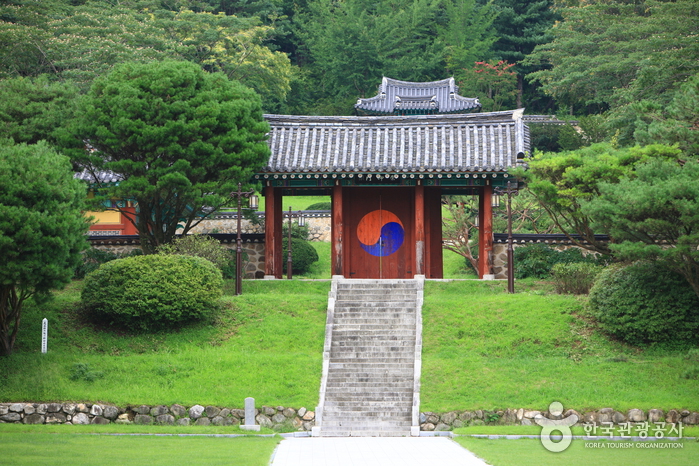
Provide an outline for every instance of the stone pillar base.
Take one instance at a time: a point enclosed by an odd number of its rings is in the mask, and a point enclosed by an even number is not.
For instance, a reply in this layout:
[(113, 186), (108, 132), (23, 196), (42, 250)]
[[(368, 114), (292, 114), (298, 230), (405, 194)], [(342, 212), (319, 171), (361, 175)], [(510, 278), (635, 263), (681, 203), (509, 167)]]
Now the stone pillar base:
[(238, 427), (242, 430), (251, 431), (260, 431), (260, 426), (258, 425), (241, 425)]

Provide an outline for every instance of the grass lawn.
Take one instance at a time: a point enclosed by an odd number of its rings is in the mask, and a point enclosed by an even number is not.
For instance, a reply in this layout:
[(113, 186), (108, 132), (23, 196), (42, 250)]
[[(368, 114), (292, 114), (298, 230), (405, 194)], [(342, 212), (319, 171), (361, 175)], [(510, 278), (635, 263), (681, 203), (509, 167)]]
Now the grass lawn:
[[(97, 329), (75, 316), (81, 282), (75, 282), (52, 302), (39, 308), (30, 305), (26, 310), (15, 353), (10, 358), (0, 358), (0, 401), (88, 401), (118, 404), (165, 404), (178, 403), (188, 406), (198, 403), (242, 408), (245, 397), (254, 396), (258, 405), (285, 406), (314, 408), (318, 401), (327, 300), (329, 282), (245, 281), (243, 296), (233, 296), (234, 282), (226, 283), (225, 309), (210, 322), (183, 327), (174, 332), (134, 335)], [(92, 381), (70, 379), (74, 364), (87, 364), (91, 370), (101, 376)], [(49, 320), (49, 352), (43, 355), (39, 353), (41, 320), (44, 316)]]
[[(288, 196), (283, 199), (282, 211), (288, 211), (289, 207), (292, 207), (293, 211), (302, 210), (307, 210), (307, 208), (313, 204), (324, 202), (330, 202), (331, 200), (330, 196)], [(259, 204), (258, 211), (265, 211), (265, 197), (259, 194)]]
[(668, 449), (614, 448), (612, 444), (619, 445), (614, 442), (594, 442), (606, 444), (606, 448), (593, 448), (589, 446), (590, 441), (582, 440), (573, 440), (569, 448), (559, 453), (553, 453), (546, 450), (538, 439), (498, 440), (481, 439), (464, 437), (456, 437), (457, 442), (493, 466), (587, 466), (593, 464), (597, 466), (612, 466), (646, 464), (656, 465), (695, 466), (699, 457), (699, 443), (693, 440), (682, 440), (683, 449)]
[(199, 465), (227, 465), (236, 464), (250, 466), (257, 465), (264, 466), (268, 465), (272, 452), (281, 439), (280, 437), (244, 437), (228, 438), (206, 437), (148, 436), (102, 435), (81, 434), (66, 426), (61, 434), (36, 432), (26, 433), (0, 432), (0, 443), (2, 447), (2, 458), (0, 462), (4, 465), (25, 465), (29, 466), (52, 465), (65, 461), (76, 466), (146, 464), (150, 466), (169, 465), (180, 463), (192, 466)]
[(575, 296), (552, 294), (544, 282), (518, 282), (515, 295), (505, 294), (506, 283), (466, 281), (448, 283), (428, 282), (425, 289), (421, 406), (422, 411), (444, 412), (449, 410), (523, 408), (545, 410), (552, 401), (559, 401), (567, 408), (582, 410), (610, 407), (620, 410), (634, 408), (699, 409), (699, 383), (681, 376), (689, 365), (696, 365), (697, 352), (651, 349), (643, 350), (607, 340), (582, 319), (583, 301)]

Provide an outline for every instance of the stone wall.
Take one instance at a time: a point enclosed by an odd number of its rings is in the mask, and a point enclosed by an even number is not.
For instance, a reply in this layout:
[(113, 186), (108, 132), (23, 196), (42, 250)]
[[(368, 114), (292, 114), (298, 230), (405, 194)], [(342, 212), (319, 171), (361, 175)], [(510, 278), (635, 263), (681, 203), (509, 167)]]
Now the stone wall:
[[(519, 247), (527, 246), (535, 244), (545, 244), (555, 250), (560, 251), (572, 248), (579, 248), (579, 247), (562, 234), (544, 234), (540, 235), (532, 234), (513, 234), (513, 251)], [(496, 279), (507, 279), (507, 234), (495, 234), (493, 248), (491, 255), (492, 265), (492, 271)], [(596, 235), (596, 238), (601, 241), (608, 241), (607, 235)], [(583, 254), (597, 254), (586, 249), (580, 248)], [(579, 240), (578, 235), (572, 235)]]
[[(154, 424), (165, 425), (234, 426), (244, 423), (244, 409), (195, 405), (188, 408), (179, 404), (151, 406), (146, 405), (119, 407), (105, 404), (75, 403), (0, 403), (0, 423), (47, 424), (128, 424), (149, 425)], [(280, 431), (310, 431), (315, 424), (315, 413), (303, 407), (297, 410), (293, 408), (263, 406), (255, 410), (256, 422), (260, 426)]]
[[(331, 239), (331, 216), (330, 211), (303, 211), (302, 214), (309, 229), (309, 241), (324, 241), (329, 242)], [(199, 234), (209, 234), (213, 233), (232, 234), (237, 233), (237, 215), (230, 213), (221, 213), (203, 221), (192, 230), (192, 233)], [(256, 225), (246, 219), (241, 219), (241, 232), (248, 234), (264, 234), (264, 213), (259, 211), (258, 216), (262, 223)], [(294, 219), (294, 223), (298, 220)]]
[[(247, 255), (247, 262), (244, 263), (243, 274), (243, 278), (249, 279), (260, 278), (264, 278), (265, 273), (264, 242), (244, 242), (242, 246), (244, 257)], [(111, 238), (107, 240), (103, 240), (99, 238), (91, 238), (92, 247), (118, 254), (124, 254), (129, 253), (136, 249), (141, 249), (137, 240), (122, 240)], [(229, 249), (235, 250), (236, 246), (235, 240), (230, 238), (222, 239), (220, 244)]]
[(647, 422), (651, 424), (663, 422), (670, 424), (699, 425), (699, 413), (686, 410), (677, 410), (673, 409), (666, 412), (660, 409), (653, 409), (646, 411), (637, 409), (621, 412), (608, 408), (592, 411), (579, 412), (570, 408), (561, 415), (554, 415), (547, 411), (528, 410), (521, 408), (492, 411), (479, 410), (471, 411), (453, 411), (441, 414), (430, 412), (424, 412), (420, 414), (420, 431), (449, 431), (456, 428), (472, 425), (536, 425), (534, 419), (538, 414), (552, 420), (560, 420), (573, 414), (577, 415), (579, 420), (576, 425), (590, 424), (601, 425)]

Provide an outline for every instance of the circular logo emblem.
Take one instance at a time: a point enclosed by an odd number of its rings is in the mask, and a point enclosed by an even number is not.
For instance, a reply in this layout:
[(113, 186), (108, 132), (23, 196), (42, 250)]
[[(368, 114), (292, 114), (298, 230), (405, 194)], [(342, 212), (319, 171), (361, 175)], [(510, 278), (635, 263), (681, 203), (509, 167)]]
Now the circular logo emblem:
[(381, 257), (385, 257), (390, 255), (397, 251), (403, 243), (404, 239), (404, 229), (402, 223), (396, 215), (391, 212), (384, 210), (375, 210), (365, 215), (360, 221), (357, 228), (357, 236), (362, 247), (366, 252), (374, 256)]

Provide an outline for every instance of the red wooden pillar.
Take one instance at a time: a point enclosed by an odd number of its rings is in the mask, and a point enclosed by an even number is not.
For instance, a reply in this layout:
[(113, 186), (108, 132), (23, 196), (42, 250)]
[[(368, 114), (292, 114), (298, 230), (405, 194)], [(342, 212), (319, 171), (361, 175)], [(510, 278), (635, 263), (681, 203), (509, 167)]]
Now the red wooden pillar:
[(425, 275), (425, 190), (424, 186), (420, 184), (415, 188), (415, 275)]
[(332, 240), (331, 245), (331, 265), (332, 275), (344, 276), (343, 255), (343, 237), (344, 233), (343, 224), (343, 189), (341, 185), (335, 185), (332, 192), (331, 221), (331, 236)]
[(483, 278), (484, 275), (491, 274), (491, 269), (490, 258), (493, 247), (492, 216), (492, 197), (493, 189), (491, 185), (482, 187), (479, 200), (479, 278)]
[(268, 186), (265, 189), (265, 276), (281, 279), (283, 270), (282, 257), (282, 194), (281, 189)]

